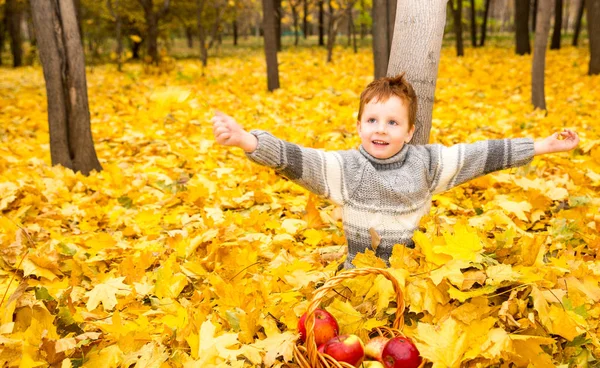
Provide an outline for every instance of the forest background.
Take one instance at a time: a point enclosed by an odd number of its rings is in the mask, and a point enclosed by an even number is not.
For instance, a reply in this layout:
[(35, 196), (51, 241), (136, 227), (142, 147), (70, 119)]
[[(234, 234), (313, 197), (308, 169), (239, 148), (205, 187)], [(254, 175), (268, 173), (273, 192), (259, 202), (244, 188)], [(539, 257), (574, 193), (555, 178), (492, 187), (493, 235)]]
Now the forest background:
[[(209, 120), (216, 108), (233, 115), (246, 127), (266, 129), (281, 138), (310, 147), (333, 150), (354, 148), (359, 142), (355, 129), (359, 93), (373, 78), (389, 72), (394, 46), (393, 3), (372, 1), (273, 1), (268, 34), (263, 1), (75, 0), (71, 19), (64, 8), (51, 8), (69, 36), (76, 27), (86, 67), (77, 75), (78, 56), (63, 54), (63, 87), (51, 90), (53, 66), (42, 57), (50, 32), (39, 33), (43, 13), (35, 7), (71, 2), (0, 0), (0, 319), (0, 361), (3, 366), (104, 367), (200, 367), (295, 366), (292, 354), (298, 335), (295, 325), (318, 287), (335, 275), (346, 250), (339, 209), (268, 170), (248, 162), (241, 151), (215, 146)], [(429, 142), (446, 144), (507, 137), (543, 137), (567, 127), (579, 132), (581, 145), (571, 152), (539, 157), (525, 167), (488, 175), (434, 197), (432, 209), (415, 236), (416, 248), (395, 247), (390, 270), (400, 283), (406, 304), (404, 332), (414, 340), (429, 366), (599, 367), (600, 275), (600, 159), (598, 51), (594, 28), (599, 1), (472, 1), (448, 1), (439, 60)], [(339, 319), (342, 332), (365, 336), (371, 328), (390, 324), (397, 310), (391, 284), (379, 275), (345, 282), (322, 305)], [(58, 105), (90, 132), (80, 134), (78, 142), (51, 140)], [(542, 85), (534, 85), (536, 32), (542, 7), (549, 50), (543, 44)], [(61, 146), (74, 159), (80, 146), (93, 154), (86, 163), (55, 161)], [(79, 115), (70, 115), (82, 105), (60, 94), (85, 90), (85, 110)], [(369, 251), (355, 260), (355, 266), (386, 266)], [(278, 86), (273, 85), (273, 65), (264, 57), (275, 51)], [(533, 89), (544, 91), (543, 109), (533, 102)]]

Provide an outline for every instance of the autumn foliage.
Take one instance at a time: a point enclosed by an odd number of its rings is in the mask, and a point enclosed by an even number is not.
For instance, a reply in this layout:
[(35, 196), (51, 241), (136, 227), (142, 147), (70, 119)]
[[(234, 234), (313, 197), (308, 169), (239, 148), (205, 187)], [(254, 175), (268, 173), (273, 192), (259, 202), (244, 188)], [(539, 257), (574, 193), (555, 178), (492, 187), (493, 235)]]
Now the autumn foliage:
[[(340, 49), (335, 64), (324, 64), (324, 51), (289, 50), (279, 54), (282, 90), (266, 93), (263, 55), (248, 52), (215, 58), (204, 73), (198, 61), (178, 61), (167, 73), (155, 73), (136, 65), (126, 65), (122, 74), (112, 65), (90, 68), (87, 75), (94, 141), (104, 170), (87, 177), (50, 164), (44, 81), (40, 68), (3, 69), (0, 90), (0, 360), (1, 366), (110, 367), (205, 367), (292, 366), (292, 351), (298, 337), (296, 326), (315, 289), (334, 275), (345, 247), (338, 208), (308, 194), (302, 188), (247, 160), (241, 151), (213, 144), (210, 120), (215, 107), (233, 116), (246, 127), (267, 129), (282, 138), (314, 148), (349, 149), (358, 144), (355, 126), (359, 92), (372, 79), (371, 51), (354, 54)], [(455, 59), (453, 49), (443, 51), (436, 93), (432, 140), (445, 144), (504, 137), (544, 137), (564, 127), (574, 128), (581, 137), (580, 147), (572, 152), (538, 157), (526, 167), (488, 175), (434, 197), (432, 209), (415, 236), (416, 249), (397, 246), (391, 259), (392, 271), (403, 288), (407, 307), (405, 333), (415, 342), (423, 358), (435, 367), (486, 366), (512, 362), (521, 367), (584, 366), (600, 358), (600, 170), (599, 77), (587, 76), (587, 51), (568, 47), (548, 52), (546, 78), (549, 113), (533, 111), (529, 103), (531, 58), (514, 56), (512, 50), (492, 48), (470, 50), (465, 58)], [(386, 278), (376, 276), (348, 281), (322, 306), (337, 318), (342, 334), (365, 336), (371, 328), (388, 324), (394, 319), (393, 287)], [(385, 266), (369, 251), (355, 259), (355, 266)]]

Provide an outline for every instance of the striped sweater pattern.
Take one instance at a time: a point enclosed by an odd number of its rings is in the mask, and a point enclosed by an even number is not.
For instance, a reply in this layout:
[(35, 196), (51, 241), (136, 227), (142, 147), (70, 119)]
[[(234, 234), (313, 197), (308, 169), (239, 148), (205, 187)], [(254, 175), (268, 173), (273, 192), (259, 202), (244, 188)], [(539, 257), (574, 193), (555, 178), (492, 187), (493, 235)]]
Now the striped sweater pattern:
[(387, 262), (396, 243), (414, 247), (412, 237), (419, 224), (420, 219), (430, 211), (432, 195), (449, 189), (477, 177), (498, 170), (524, 165), (530, 162), (534, 155), (533, 139), (525, 138), (480, 141), (470, 144), (459, 144), (448, 147), (439, 144), (419, 145), (406, 145), (395, 155), (386, 159), (378, 159), (372, 156), (361, 146), (357, 149), (341, 151), (326, 151), (304, 147), (281, 140), (264, 131), (254, 130), (250, 132), (258, 138), (258, 145), (255, 151), (246, 154), (251, 161), (274, 169), (279, 173), (312, 192), (329, 199), (343, 208), (343, 226), (348, 245), (348, 256), (344, 265), (347, 269), (353, 267), (351, 263), (355, 256), (371, 246), (370, 228), (374, 229), (382, 239), (375, 254)]

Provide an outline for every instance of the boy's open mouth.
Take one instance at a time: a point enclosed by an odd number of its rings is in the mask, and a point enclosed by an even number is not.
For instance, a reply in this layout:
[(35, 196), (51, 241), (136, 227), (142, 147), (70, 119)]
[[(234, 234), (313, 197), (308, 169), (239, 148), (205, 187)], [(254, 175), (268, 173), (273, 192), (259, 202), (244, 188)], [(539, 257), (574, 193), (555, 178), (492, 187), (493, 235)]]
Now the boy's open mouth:
[(371, 142), (374, 144), (377, 145), (388, 145), (389, 143), (383, 141), (375, 140)]

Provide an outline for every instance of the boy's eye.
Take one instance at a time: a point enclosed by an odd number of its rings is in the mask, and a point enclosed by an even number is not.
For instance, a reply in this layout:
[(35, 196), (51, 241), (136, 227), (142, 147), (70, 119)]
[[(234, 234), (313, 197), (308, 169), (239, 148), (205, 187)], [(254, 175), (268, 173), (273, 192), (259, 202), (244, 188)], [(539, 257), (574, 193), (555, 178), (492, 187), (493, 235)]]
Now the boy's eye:
[(390, 125), (394, 125), (394, 126), (399, 124), (395, 121), (393, 120), (392, 120), (387, 123)]
[(373, 118), (370, 118), (366, 121), (369, 123), (374, 123), (377, 121)]

